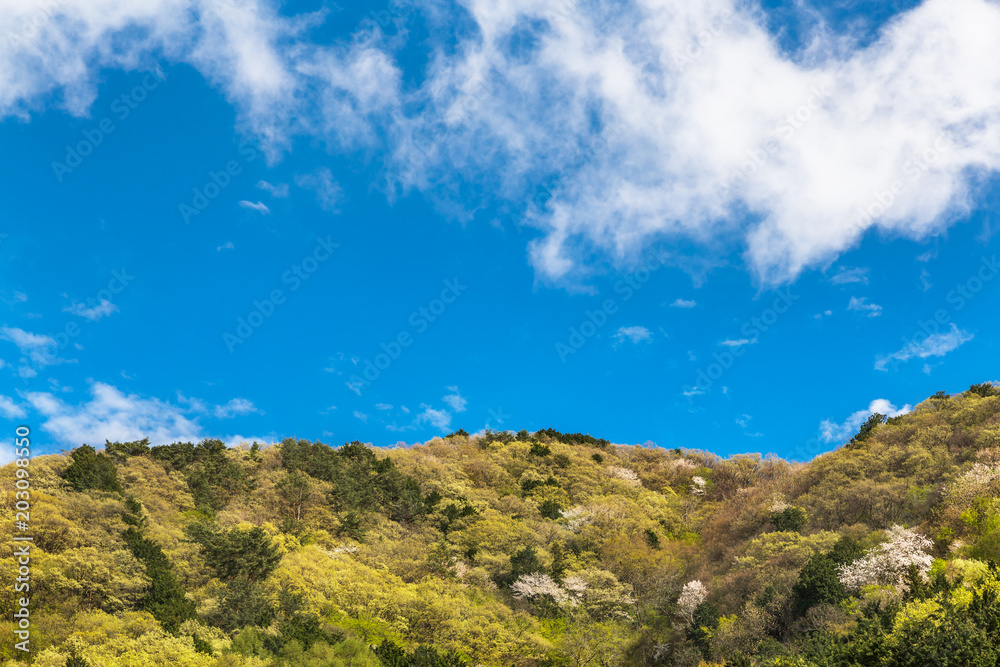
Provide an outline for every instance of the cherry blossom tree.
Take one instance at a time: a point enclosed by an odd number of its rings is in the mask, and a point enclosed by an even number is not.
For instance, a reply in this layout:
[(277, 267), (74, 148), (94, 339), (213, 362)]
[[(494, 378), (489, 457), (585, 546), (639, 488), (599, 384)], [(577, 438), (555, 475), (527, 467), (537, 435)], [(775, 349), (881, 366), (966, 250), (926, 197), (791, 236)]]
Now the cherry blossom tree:
[(692, 621), (695, 609), (707, 599), (708, 593), (706, 588), (700, 580), (694, 580), (689, 582), (683, 587), (678, 603), (681, 613), (689, 622)]
[(931, 566), (933, 557), (927, 552), (933, 544), (931, 540), (913, 530), (896, 525), (889, 530), (889, 541), (876, 547), (864, 557), (841, 567), (839, 578), (847, 590), (856, 591), (866, 585), (890, 585), (904, 587), (907, 573), (911, 565), (915, 565), (919, 573), (924, 577)]

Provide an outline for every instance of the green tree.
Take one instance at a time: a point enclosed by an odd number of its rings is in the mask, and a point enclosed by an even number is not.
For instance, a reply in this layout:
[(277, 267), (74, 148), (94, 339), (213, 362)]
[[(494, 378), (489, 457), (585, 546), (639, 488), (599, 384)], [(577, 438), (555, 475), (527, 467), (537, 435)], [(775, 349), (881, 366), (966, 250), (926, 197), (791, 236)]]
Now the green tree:
[(130, 457), (149, 455), (150, 452), (149, 439), (145, 438), (137, 441), (123, 443), (106, 441), (105, 450), (106, 454), (120, 461)]
[(835, 604), (846, 597), (846, 592), (839, 579), (838, 572), (838, 564), (827, 554), (814, 554), (806, 563), (800, 571), (798, 579), (793, 588), (798, 610), (803, 613), (813, 606), (822, 603)]
[(119, 493), (124, 493), (118, 480), (117, 471), (110, 457), (95, 451), (93, 447), (83, 445), (69, 453), (73, 461), (65, 472), (65, 481), (77, 492), (89, 489)]
[(288, 507), (292, 518), (297, 522), (301, 520), (303, 508), (307, 502), (312, 486), (307, 475), (294, 471), (285, 475), (276, 485), (279, 495)]
[(876, 412), (871, 415), (861, 426), (859, 432), (851, 439), (850, 444), (859, 444), (867, 440), (872, 434), (876, 427), (886, 422), (887, 416)]
[(771, 517), (771, 521), (779, 532), (791, 532), (798, 533), (804, 528), (807, 522), (807, 516), (804, 510), (799, 507), (787, 507), (781, 511), (773, 513)]
[(220, 531), (203, 524), (194, 524), (190, 530), (192, 537), (199, 543), (207, 565), (212, 568), (221, 580), (230, 581), (242, 578), (252, 585), (263, 580), (273, 572), (281, 559), (280, 551), (261, 526), (254, 526), (248, 530), (237, 527), (226, 531)]

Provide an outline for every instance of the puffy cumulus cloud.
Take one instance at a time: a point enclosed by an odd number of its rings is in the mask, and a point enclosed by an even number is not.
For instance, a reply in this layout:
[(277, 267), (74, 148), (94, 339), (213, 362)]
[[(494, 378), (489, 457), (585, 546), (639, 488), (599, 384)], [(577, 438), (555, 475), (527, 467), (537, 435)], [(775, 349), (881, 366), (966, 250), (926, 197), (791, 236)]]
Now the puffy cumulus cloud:
[(847, 419), (840, 423), (828, 419), (821, 422), (820, 427), (820, 438), (826, 443), (844, 443), (857, 433), (861, 425), (873, 414), (877, 412), (890, 417), (894, 417), (911, 412), (911, 406), (907, 404), (899, 408), (886, 399), (880, 398), (872, 401), (867, 409), (859, 410), (851, 414)]
[(313, 44), (311, 27), (327, 19), (323, 12), (288, 17), (266, 0), (53, 0), (49, 3), (9, 2), (0, 7), (0, 25), (9, 26), (8, 38), (0, 41), (0, 115), (24, 115), (53, 98), (72, 114), (85, 114), (94, 100), (98, 70), (155, 68), (154, 57), (193, 65), (237, 106), (241, 129), (255, 133), (273, 158), (299, 133), (318, 138), (332, 150), (359, 151), (385, 165), (388, 196), (419, 189), (443, 206), (453, 206), (455, 188), (464, 185), (460, 217), (497, 203), (512, 205), (519, 219), (542, 230), (529, 249), (535, 266), (546, 279), (570, 281), (585, 272), (583, 259), (598, 254), (626, 266), (655, 238), (692, 239), (717, 247), (717, 238), (740, 238), (752, 271), (765, 283), (792, 279), (806, 267), (827, 264), (871, 229), (918, 239), (939, 232), (971, 206), (970, 182), (1000, 166), (1000, 5), (989, 0), (929, 0), (892, 20), (871, 43), (819, 28), (802, 54), (782, 53), (758, 9), (728, 0), (634, 0), (622, 3), (574, 3), (563, 0), (464, 0), (453, 10), (433, 4), (424, 10), (433, 35), (418, 47), (427, 51), (427, 69), (405, 79), (395, 58), (408, 34), (405, 25), (391, 41), (377, 32), (330, 44)]
[[(21, 412), (30, 407), (38, 416), (41, 430), (49, 434), (56, 444), (75, 447), (85, 443), (101, 447), (105, 441), (130, 441), (148, 437), (155, 444), (165, 444), (178, 441), (198, 441), (206, 437), (215, 437), (205, 431), (198, 421), (199, 416), (212, 416), (221, 419), (260, 412), (250, 401), (240, 398), (233, 399), (223, 405), (211, 406), (196, 398), (189, 398), (178, 392), (178, 401), (174, 403), (134, 393), (126, 393), (114, 386), (100, 382), (91, 382), (88, 399), (74, 406), (51, 392), (32, 392), (23, 394), (27, 405), (14, 405)], [(227, 436), (221, 439), (231, 441), (237, 436)]]
[(642, 326), (623, 326), (618, 329), (614, 335), (616, 341), (616, 345), (619, 345), (626, 341), (636, 344), (643, 342), (648, 342), (652, 340), (652, 334), (649, 329)]
[(124, 393), (112, 385), (96, 382), (90, 386), (90, 399), (78, 405), (71, 405), (49, 392), (32, 392), (25, 395), (26, 400), (41, 418), (40, 428), (47, 433), (59, 444), (75, 447), (84, 443), (99, 446), (106, 441), (129, 441), (148, 437), (155, 443), (168, 443), (178, 441), (199, 441), (203, 436), (201, 427), (188, 416), (182, 407), (154, 398)]
[(294, 100), (298, 81), (287, 52), (289, 42), (323, 17), (314, 14), (293, 18), (279, 16), (274, 3), (243, 0), (51, 0), (37, 2), (19, 1), (0, 4), (0, 23), (6, 31), (0, 42), (0, 115), (24, 116), (39, 107), (39, 100), (55, 98), (63, 109), (74, 115), (86, 115), (96, 96), (99, 69), (112, 68), (127, 70), (155, 69), (158, 56), (195, 66), (240, 108), (243, 126), (275, 145), (286, 137), (293, 113), (287, 101)]

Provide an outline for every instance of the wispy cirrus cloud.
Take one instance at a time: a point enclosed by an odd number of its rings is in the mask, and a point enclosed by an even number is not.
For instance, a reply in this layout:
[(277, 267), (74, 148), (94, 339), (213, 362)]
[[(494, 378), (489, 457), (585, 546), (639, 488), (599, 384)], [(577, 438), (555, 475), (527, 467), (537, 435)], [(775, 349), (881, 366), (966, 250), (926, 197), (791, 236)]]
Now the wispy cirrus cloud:
[(82, 303), (74, 302), (69, 306), (64, 308), (63, 311), (87, 319), (91, 321), (95, 321), (119, 311), (118, 307), (113, 303), (106, 299), (101, 299), (101, 301), (93, 305), (87, 305)]
[(259, 201), (253, 202), (246, 200), (242, 200), (238, 202), (240, 207), (255, 211), (265, 215), (269, 214), (270, 210), (268, 206)]
[(829, 280), (830, 283), (835, 285), (856, 284), (868, 285), (868, 275), (869, 269), (860, 267), (849, 268), (841, 266), (838, 270)]
[(29, 378), (37, 376), (38, 369), (53, 365), (64, 363), (72, 363), (72, 361), (58, 357), (59, 344), (55, 339), (47, 335), (37, 334), (15, 327), (0, 327), (0, 340), (5, 340), (14, 344), (22, 355), (18, 369), (19, 376), (23, 378)]
[(960, 329), (953, 322), (949, 331), (927, 335), (919, 340), (912, 340), (899, 350), (891, 354), (877, 357), (874, 368), (881, 371), (886, 371), (891, 364), (895, 368), (899, 363), (904, 363), (912, 359), (926, 359), (932, 357), (942, 357), (974, 338), (974, 335), (967, 331)]
[(847, 309), (849, 311), (855, 311), (864, 313), (869, 317), (879, 317), (882, 313), (882, 306), (873, 303), (869, 303), (867, 297), (851, 297)]
[(257, 184), (257, 188), (269, 193), (272, 197), (281, 198), (288, 197), (289, 193), (289, 188), (288, 184), (272, 184), (264, 180), (260, 180)]

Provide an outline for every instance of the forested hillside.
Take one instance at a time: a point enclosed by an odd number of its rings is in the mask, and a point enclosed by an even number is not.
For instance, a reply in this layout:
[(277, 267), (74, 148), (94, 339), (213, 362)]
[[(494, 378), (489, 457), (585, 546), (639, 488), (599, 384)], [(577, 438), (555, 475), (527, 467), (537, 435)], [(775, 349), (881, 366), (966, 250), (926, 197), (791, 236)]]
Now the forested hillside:
[(723, 459), (702, 450), (621, 446), (588, 436), (554, 431), (458, 433), (411, 448), (377, 449), (355, 442), (337, 448), (300, 439), (228, 450), (220, 441), (152, 445), (147, 441), (116, 443), (31, 459), (31, 593), (16, 593), (14, 552), (15, 464), (0, 469), (3, 490), (0, 655), (6, 664), (21, 664), (11, 621), (20, 597), (31, 596), (32, 664), (45, 667), (354, 665), (395, 667), (413, 665), (728, 665), (903, 666), (1000, 664), (1000, 395), (987, 383), (959, 395), (936, 394), (902, 417), (873, 416), (851, 442), (806, 464), (751, 453)]

